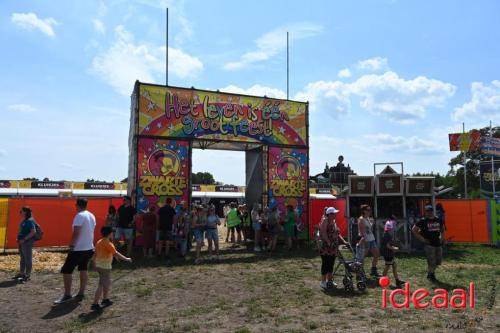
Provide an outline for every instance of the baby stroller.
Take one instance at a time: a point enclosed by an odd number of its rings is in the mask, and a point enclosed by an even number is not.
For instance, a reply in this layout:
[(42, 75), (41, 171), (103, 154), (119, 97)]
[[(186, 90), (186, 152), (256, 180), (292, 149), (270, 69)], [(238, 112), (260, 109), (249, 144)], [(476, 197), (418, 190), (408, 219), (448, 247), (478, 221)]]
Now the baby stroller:
[[(356, 286), (359, 291), (365, 291), (367, 284), (367, 280), (363, 265), (364, 264), (354, 259), (355, 255), (353, 250), (351, 246), (347, 245), (346, 247), (350, 250), (353, 258), (352, 260), (346, 260), (343, 255), (339, 248), (337, 255), (338, 262), (334, 270), (333, 275), (336, 276), (343, 276), (343, 284), (345, 292), (354, 292), (354, 284), (353, 279), (356, 275)], [(341, 265), (344, 270), (344, 275), (339, 272), (340, 271)]]

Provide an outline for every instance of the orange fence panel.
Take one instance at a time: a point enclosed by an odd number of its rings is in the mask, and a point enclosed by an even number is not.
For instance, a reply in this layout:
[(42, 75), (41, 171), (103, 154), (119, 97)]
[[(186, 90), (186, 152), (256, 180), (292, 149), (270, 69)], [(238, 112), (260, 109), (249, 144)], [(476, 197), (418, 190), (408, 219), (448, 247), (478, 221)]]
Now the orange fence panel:
[(452, 242), (464, 242), (489, 243), (488, 223), (487, 202), (486, 200), (456, 200), (452, 199), (448, 200), (437, 200), (437, 202), (442, 204), (446, 214), (446, 225), (445, 240)]
[[(9, 215), (7, 225), (6, 249), (10, 249), (17, 248), (17, 240), (18, 226), (21, 221), (19, 212), (22, 206), (28, 206), (32, 208), (34, 218), (44, 231), (43, 239), (34, 244), (38, 247), (59, 247), (68, 246), (71, 240), (72, 230), (72, 221), (77, 212), (75, 207), (76, 199), (62, 198), (17, 198), (13, 199), (9, 199)], [(90, 198), (88, 201), (88, 210), (95, 215), (97, 224), (95, 229), (94, 236), (96, 241), (100, 236), (100, 227), (104, 225), (109, 205), (113, 200), (109, 198)]]

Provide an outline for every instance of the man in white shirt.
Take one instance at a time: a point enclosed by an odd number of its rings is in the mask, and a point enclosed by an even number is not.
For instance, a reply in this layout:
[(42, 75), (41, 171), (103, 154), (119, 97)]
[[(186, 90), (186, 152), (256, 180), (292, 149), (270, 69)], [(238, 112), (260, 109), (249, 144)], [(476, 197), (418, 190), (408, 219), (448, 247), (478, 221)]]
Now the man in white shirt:
[[(92, 257), (94, 253), (94, 229), (96, 225), (96, 221), (94, 215), (87, 210), (87, 200), (83, 198), (78, 198), (76, 202), (76, 208), (78, 212), (73, 221), (73, 227), (71, 242), (69, 246), (70, 250), (61, 271), (63, 275), (64, 285), (64, 295), (53, 303), (58, 304), (67, 302), (73, 299), (80, 302), (83, 299), (88, 279), (87, 269), (89, 261)], [(79, 293), (73, 298), (71, 293), (72, 281), (72, 273), (77, 266), (80, 273), (80, 286)]]

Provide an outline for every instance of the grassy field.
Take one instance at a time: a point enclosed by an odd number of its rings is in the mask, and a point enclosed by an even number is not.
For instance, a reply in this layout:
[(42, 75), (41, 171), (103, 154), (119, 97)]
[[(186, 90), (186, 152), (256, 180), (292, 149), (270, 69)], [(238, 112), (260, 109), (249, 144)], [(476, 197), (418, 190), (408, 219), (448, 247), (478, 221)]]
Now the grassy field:
[(451, 290), (457, 287), (468, 287), (470, 280), (476, 284), (476, 308), (463, 310), (449, 309), (381, 309), (381, 289), (374, 280), (366, 291), (347, 294), (341, 289), (326, 293), (319, 289), (319, 274), (320, 260), (315, 251), (304, 246), (299, 250), (274, 254), (256, 254), (243, 247), (224, 249), (221, 262), (193, 265), (191, 260), (174, 259), (168, 267), (158, 259), (142, 260), (140, 254), (133, 264), (119, 264), (114, 267), (112, 298), (116, 304), (100, 313), (90, 312), (91, 296), (96, 286), (96, 273), (92, 272), (86, 298), (83, 302), (54, 307), (51, 302), (62, 294), (62, 282), (57, 270), (65, 255), (61, 253), (37, 253), (33, 280), (25, 284), (14, 284), (8, 280), (17, 264), (17, 256), (0, 256), (0, 332), (255, 332), (394, 332), (403, 330), (407, 332), (438, 332), (442, 331), (491, 332), (500, 331), (498, 284), (500, 277), (500, 249), (474, 245), (455, 245), (448, 249), (443, 265), (436, 274), (440, 282), (435, 285), (425, 279), (426, 262), (421, 254), (399, 255), (400, 276), (411, 283), (412, 291), (424, 286), (429, 289), (442, 288)]

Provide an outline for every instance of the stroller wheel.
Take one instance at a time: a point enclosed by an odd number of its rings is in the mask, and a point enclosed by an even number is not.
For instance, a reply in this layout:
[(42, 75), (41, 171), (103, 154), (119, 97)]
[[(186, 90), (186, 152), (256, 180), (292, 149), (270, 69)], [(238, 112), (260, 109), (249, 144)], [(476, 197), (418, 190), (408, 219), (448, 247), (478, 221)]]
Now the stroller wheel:
[(352, 283), (350, 284), (348, 284), (344, 285), (344, 288), (346, 292), (350, 293), (354, 291), (354, 288)]
[(362, 282), (358, 282), (357, 285), (357, 289), (361, 291), (367, 290), (366, 289), (366, 283)]
[(348, 278), (349, 277), (344, 277), (343, 279), (343, 283), (344, 287), (348, 285), (352, 285), (352, 279)]

